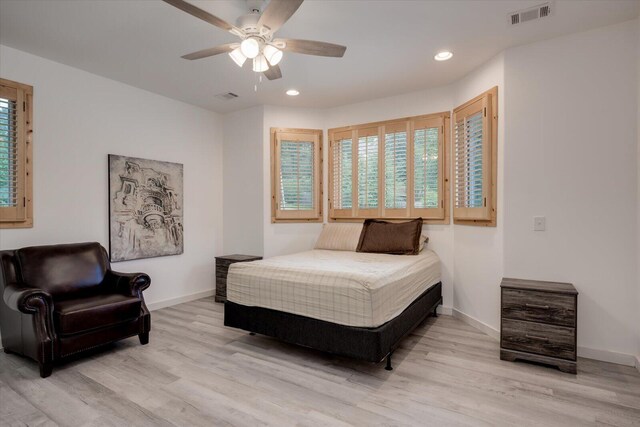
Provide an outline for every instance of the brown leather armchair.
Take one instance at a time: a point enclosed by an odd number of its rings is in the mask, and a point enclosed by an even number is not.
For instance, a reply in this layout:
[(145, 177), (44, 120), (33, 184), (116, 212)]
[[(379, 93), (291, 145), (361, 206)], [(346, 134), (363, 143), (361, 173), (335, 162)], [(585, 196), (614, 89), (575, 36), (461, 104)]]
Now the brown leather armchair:
[(39, 362), (41, 378), (50, 376), (54, 362), (82, 351), (132, 336), (138, 335), (142, 345), (149, 343), (150, 314), (145, 304), (142, 292), (151, 285), (149, 276), (141, 273), (118, 273), (111, 270), (106, 250), (98, 243), (75, 244), (30, 247), (11, 251), (0, 251), (0, 332), (5, 352), (27, 356)]

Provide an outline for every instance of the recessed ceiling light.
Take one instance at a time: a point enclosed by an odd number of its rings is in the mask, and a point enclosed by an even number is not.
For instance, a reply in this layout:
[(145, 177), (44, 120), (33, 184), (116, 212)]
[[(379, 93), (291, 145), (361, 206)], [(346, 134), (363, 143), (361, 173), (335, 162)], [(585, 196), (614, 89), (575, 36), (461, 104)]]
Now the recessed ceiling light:
[(286, 94), (290, 96), (295, 96), (299, 95), (300, 92), (298, 90), (294, 89), (290, 89), (286, 91)]
[(442, 52), (438, 52), (434, 57), (435, 60), (438, 61), (445, 61), (453, 57), (453, 53), (449, 51), (440, 51)]

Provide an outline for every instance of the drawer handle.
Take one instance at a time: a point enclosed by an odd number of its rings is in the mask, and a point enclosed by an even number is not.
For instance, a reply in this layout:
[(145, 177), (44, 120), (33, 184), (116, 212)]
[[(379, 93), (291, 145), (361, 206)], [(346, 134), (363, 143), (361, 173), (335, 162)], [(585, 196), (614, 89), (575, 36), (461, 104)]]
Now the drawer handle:
[(529, 303), (525, 304), (525, 307), (530, 308), (536, 308), (548, 310), (550, 307), (549, 305), (545, 305), (531, 304), (527, 304)]
[(525, 334), (525, 337), (531, 339), (538, 340), (546, 342), (549, 342), (549, 339), (546, 337), (537, 336), (533, 335)]

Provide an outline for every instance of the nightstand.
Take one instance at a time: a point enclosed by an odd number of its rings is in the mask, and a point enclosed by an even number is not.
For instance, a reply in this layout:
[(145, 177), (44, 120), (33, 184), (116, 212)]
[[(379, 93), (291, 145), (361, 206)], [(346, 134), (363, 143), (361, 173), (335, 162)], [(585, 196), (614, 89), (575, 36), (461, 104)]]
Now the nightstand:
[(259, 256), (245, 255), (234, 254), (234, 255), (215, 257), (216, 263), (216, 283), (215, 302), (226, 302), (226, 283), (229, 266), (234, 263), (241, 262), (248, 262), (263, 259)]
[(501, 284), (501, 359), (511, 361), (518, 359), (557, 366), (561, 371), (575, 374), (577, 361), (576, 341), (577, 333), (577, 299), (578, 293), (573, 284), (504, 278)]

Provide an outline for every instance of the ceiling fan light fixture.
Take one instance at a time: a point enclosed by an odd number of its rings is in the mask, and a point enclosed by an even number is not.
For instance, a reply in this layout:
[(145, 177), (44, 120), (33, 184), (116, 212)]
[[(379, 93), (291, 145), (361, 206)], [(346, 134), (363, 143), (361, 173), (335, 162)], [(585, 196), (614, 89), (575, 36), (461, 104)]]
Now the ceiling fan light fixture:
[(264, 55), (261, 54), (253, 59), (253, 71), (256, 72), (264, 72), (268, 70), (269, 66), (267, 61)]
[(271, 45), (266, 45), (263, 50), (263, 54), (269, 63), (270, 65), (274, 66), (278, 64), (281, 60), (283, 56), (283, 52), (277, 48)]
[(451, 59), (453, 55), (453, 53), (449, 51), (440, 51), (442, 52), (438, 52), (434, 57), (435, 60), (438, 61), (445, 61)]
[(239, 47), (228, 53), (230, 54), (229, 55), (234, 62), (241, 68), (247, 59), (247, 58), (242, 52), (240, 47)]
[(260, 52), (260, 44), (256, 39), (252, 38), (247, 38), (241, 42), (240, 47), (242, 54), (246, 57), (250, 59), (256, 58)]

